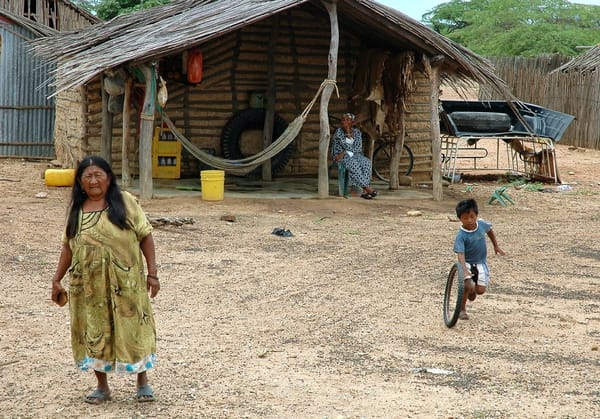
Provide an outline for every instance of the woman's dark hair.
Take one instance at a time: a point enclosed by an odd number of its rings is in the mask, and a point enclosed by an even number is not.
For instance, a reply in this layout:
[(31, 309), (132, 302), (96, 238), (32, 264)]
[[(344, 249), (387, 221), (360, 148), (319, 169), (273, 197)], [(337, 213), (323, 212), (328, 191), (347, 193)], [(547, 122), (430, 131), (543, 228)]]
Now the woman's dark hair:
[(69, 239), (73, 237), (77, 234), (79, 219), (79, 213), (87, 197), (81, 183), (81, 178), (85, 169), (91, 166), (96, 166), (105, 172), (109, 178), (109, 185), (105, 199), (108, 206), (108, 217), (111, 222), (122, 229), (131, 229), (131, 225), (127, 219), (127, 214), (122, 194), (116, 182), (116, 178), (108, 162), (100, 156), (90, 156), (84, 158), (79, 164), (75, 174), (75, 181), (72, 190), (71, 202), (69, 207), (66, 230), (66, 234)]
[(463, 200), (458, 203), (456, 207), (456, 211), (457, 217), (459, 217), (463, 214), (473, 211), (477, 214), (478, 214), (478, 209), (477, 202), (473, 199), (466, 199), (468, 200)]

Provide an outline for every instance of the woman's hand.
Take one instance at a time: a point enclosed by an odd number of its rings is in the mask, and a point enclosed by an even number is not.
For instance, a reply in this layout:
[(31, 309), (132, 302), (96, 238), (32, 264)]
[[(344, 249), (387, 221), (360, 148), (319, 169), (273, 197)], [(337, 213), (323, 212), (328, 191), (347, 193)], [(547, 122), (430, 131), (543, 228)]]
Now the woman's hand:
[(337, 162), (341, 161), (344, 156), (345, 152), (343, 150), (342, 152), (337, 154), (334, 158), (335, 161)]
[(156, 263), (155, 250), (152, 232), (142, 239), (140, 243), (140, 247), (144, 256), (146, 260), (147, 268), (147, 289), (150, 294), (151, 299), (155, 297), (160, 289), (159, 279), (156, 273), (157, 271)]
[(68, 300), (67, 293), (63, 286), (61, 284), (59, 280), (52, 280), (52, 287), (51, 298), (53, 302), (60, 306), (64, 306)]
[(150, 293), (150, 297), (153, 298), (157, 295), (160, 289), (160, 285), (158, 277), (148, 274), (147, 277), (147, 289)]

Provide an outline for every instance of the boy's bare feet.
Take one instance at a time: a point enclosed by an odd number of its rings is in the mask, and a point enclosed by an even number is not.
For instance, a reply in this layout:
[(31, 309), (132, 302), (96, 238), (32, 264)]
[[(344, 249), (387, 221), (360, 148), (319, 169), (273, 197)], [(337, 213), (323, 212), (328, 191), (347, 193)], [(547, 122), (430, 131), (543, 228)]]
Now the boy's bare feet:
[(465, 310), (461, 310), (459, 314), (459, 319), (462, 320), (468, 320), (469, 318), (469, 316)]

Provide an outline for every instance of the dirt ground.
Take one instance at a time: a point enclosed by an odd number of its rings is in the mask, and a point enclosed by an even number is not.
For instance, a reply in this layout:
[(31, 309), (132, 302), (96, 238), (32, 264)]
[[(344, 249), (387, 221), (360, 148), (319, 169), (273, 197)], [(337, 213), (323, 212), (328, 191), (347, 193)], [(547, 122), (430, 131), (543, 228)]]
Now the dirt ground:
[[(155, 199), (141, 202), (150, 217), (192, 217), (195, 223), (154, 229), (162, 289), (153, 302), (158, 330), (158, 366), (148, 374), (159, 401), (142, 405), (135, 402), (133, 377), (109, 376), (114, 400), (102, 406), (85, 405), (81, 398), (95, 387), (94, 375), (74, 368), (70, 347), (68, 310), (50, 302), (50, 282), (57, 260), (70, 189), (46, 187), (41, 176), (46, 163), (0, 159), (0, 258), (2, 269), (2, 292), (0, 296), (0, 417), (74, 417), (131, 418), (154, 417), (263, 418), (600, 418), (600, 247), (597, 230), (600, 217), (600, 152), (558, 146), (558, 165), (567, 191), (547, 183), (544, 192), (530, 186), (507, 189), (517, 204), (506, 206), (485, 203), (499, 182), (478, 181), (447, 186), (443, 201), (400, 199), (229, 199), (219, 202), (202, 201), (197, 195)], [(458, 225), (453, 208), (458, 200), (471, 196), (479, 200), (481, 217), (492, 222), (505, 257), (490, 255), (491, 290), (470, 305), (471, 318), (448, 330), (442, 320), (442, 300), (446, 275), (455, 258), (451, 248)], [(287, 227), (295, 236), (286, 238), (271, 234), (275, 227)], [(235, 222), (221, 221), (223, 215), (235, 215)], [(415, 209), (422, 216), (408, 216)]]

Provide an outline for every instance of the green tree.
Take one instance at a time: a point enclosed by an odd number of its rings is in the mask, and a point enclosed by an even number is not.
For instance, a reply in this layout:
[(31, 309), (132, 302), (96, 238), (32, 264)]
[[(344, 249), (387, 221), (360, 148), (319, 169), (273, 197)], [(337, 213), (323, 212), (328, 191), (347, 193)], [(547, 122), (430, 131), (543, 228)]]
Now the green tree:
[(564, 0), (452, 0), (437, 6), (423, 17), (423, 22), (429, 25), (436, 31), (483, 56), (534, 56), (557, 53), (570, 56), (578, 55), (582, 51), (576, 48), (582, 45), (594, 45), (600, 42), (600, 6), (573, 4)]
[(74, 3), (95, 15), (104, 20), (109, 20), (119, 15), (128, 13), (143, 9), (144, 9), (171, 2), (171, 0), (74, 0)]

